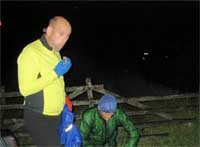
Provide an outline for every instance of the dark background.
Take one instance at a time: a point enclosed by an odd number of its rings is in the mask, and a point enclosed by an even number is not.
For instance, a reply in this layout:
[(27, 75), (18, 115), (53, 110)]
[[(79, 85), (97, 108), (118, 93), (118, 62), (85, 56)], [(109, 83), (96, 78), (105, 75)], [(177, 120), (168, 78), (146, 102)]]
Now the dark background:
[[(47, 24), (49, 19), (55, 15), (61, 15), (67, 18), (71, 22), (72, 28), (72, 34), (68, 42), (60, 54), (70, 56), (73, 64), (73, 67), (67, 75), (65, 75), (66, 86), (74, 86), (85, 85), (85, 77), (90, 77), (93, 84), (104, 84), (105, 88), (125, 96), (159, 95), (173, 93), (197, 92), (199, 83), (199, 2), (197, 1), (170, 1), (166, 1), (118, 2), (38, 2), (19, 2), (3, 1), (1, 4), (1, 19), (3, 24), (1, 28), (1, 33), (2, 43), (1, 47), (2, 51), (2, 83), (6, 88), (7, 91), (18, 91), (17, 78), (17, 58), (23, 47), (41, 36), (42, 30)], [(149, 55), (143, 55), (148, 51)]]

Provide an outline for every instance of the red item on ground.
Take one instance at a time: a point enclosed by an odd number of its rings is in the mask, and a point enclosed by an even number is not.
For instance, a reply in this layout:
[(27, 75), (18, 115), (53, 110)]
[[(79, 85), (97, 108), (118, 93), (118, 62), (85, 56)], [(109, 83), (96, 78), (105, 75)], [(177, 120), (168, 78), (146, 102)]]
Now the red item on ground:
[(72, 102), (71, 102), (69, 97), (67, 95), (66, 98), (66, 104), (68, 107), (69, 111), (72, 111), (73, 107), (73, 106)]

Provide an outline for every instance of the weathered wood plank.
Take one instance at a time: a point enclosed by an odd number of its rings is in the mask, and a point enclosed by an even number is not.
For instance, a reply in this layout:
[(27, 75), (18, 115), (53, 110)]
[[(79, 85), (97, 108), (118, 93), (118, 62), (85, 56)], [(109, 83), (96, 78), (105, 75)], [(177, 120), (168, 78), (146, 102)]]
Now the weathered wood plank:
[(68, 96), (70, 99), (74, 99), (76, 97), (86, 92), (88, 90), (86, 89), (81, 89), (83, 90), (75, 91), (74, 92), (69, 94)]
[(172, 120), (173, 119), (172, 116), (166, 113), (162, 112), (153, 112), (149, 111), (147, 112), (158, 116), (159, 116), (168, 120)]
[(10, 104), (6, 105), (1, 105), (1, 110), (5, 110), (14, 109), (24, 109), (24, 105), (22, 104)]
[(90, 78), (86, 78), (86, 80), (85, 80), (87, 87), (88, 85), (87, 93), (89, 101), (89, 108), (90, 107), (94, 106), (94, 102), (93, 104), (91, 100), (90, 102), (90, 100), (94, 98), (93, 95), (93, 89), (92, 85), (91, 80)]
[[(136, 101), (135, 99), (126, 99), (127, 104), (137, 107), (141, 109), (146, 109), (150, 107), (146, 105)], [(124, 97), (124, 99), (125, 99), (125, 98)]]
[(166, 120), (156, 121), (140, 122), (135, 122), (135, 124), (137, 127), (141, 127), (145, 128), (148, 127), (152, 127), (162, 125), (177, 124), (193, 123), (194, 122), (198, 123), (198, 122), (197, 118), (193, 118), (195, 117), (191, 118), (184, 118), (180, 119)]
[(167, 100), (178, 99), (182, 99), (195, 97), (199, 99), (199, 94), (195, 93), (190, 93), (192, 94), (183, 94), (175, 95), (161, 96), (151, 96), (139, 97), (135, 98), (137, 97), (129, 97), (130, 99), (134, 99), (139, 102), (154, 101), (158, 100), (160, 101)]
[(15, 123), (15, 124), (8, 127), (9, 130), (11, 130), (11, 132), (14, 132), (24, 126), (24, 123), (22, 122), (17, 122), (19, 123)]
[(18, 92), (2, 92), (0, 96), (0, 98), (4, 98), (15, 97), (21, 97), (22, 95)]
[(120, 95), (115, 93), (102, 88), (94, 88), (93, 90), (99, 93), (104, 94), (108, 94), (112, 95), (116, 97), (120, 97)]
[(93, 91), (92, 93), (93, 87), (92, 86), (91, 79), (90, 78), (86, 78), (86, 82), (85, 80), (87, 86), (88, 86), (87, 92), (88, 96), (89, 101), (91, 99), (93, 99)]
[[(66, 87), (66, 91), (69, 92), (77, 91), (78, 89), (78, 91), (83, 89), (87, 89), (90, 88), (86, 85), (82, 86), (78, 86)], [(103, 90), (104, 85), (103, 84), (99, 84), (97, 85), (92, 85), (93, 90), (94, 89), (98, 88), (96, 89), (101, 89), (102, 88)]]
[[(120, 99), (117, 99), (118, 103), (127, 103), (133, 106), (134, 106), (138, 107), (137, 106), (142, 109), (145, 110), (145, 109), (149, 110), (154, 109), (160, 109), (160, 107), (156, 108), (152, 107), (139, 103), (137, 101), (136, 102), (134, 98), (133, 100), (129, 99), (131, 100), (124, 98)], [(89, 105), (91, 103), (97, 104), (99, 100), (95, 99), (90, 99), (92, 100), (74, 100), (72, 101), (74, 106)], [(1, 105), (1, 109), (0, 107), (1, 110), (18, 109), (23, 109), (23, 104), (9, 104), (5, 105)], [(191, 105), (187, 107), (192, 107), (196, 105)], [(196, 106), (198, 106), (197, 104)]]

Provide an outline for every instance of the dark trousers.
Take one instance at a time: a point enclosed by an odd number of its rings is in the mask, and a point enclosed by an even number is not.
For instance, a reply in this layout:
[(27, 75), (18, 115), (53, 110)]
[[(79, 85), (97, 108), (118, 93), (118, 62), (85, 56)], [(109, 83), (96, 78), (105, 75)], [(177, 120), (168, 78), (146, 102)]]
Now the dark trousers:
[(25, 127), (30, 134), (33, 140), (33, 143), (39, 147), (43, 147), (46, 146), (51, 147), (60, 146), (59, 144), (58, 127), (60, 119), (60, 116), (46, 116), (39, 113), (35, 112), (25, 109), (24, 111), (24, 115)]

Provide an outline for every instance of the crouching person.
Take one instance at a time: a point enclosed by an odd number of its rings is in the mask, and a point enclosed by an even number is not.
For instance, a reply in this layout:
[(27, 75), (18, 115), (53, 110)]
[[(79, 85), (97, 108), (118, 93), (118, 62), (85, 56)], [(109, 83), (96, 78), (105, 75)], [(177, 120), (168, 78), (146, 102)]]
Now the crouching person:
[(106, 95), (102, 96), (99, 102), (97, 107), (94, 107), (90, 108), (83, 113), (82, 119), (80, 125), (80, 129), (83, 141), (83, 147), (89, 146), (93, 147), (96, 146), (105, 146), (112, 147), (117, 146), (116, 135), (117, 137), (117, 127), (121, 125), (128, 132), (129, 136), (128, 142), (126, 144), (127, 147), (136, 147), (139, 139), (139, 135), (137, 130), (133, 123), (128, 117), (125, 113), (124, 111), (119, 108), (117, 108), (117, 102), (115, 97), (110, 95)]
[(80, 147), (82, 143), (82, 140), (79, 128), (77, 126), (74, 122), (74, 114), (72, 112), (72, 104), (69, 99), (70, 98), (66, 97), (66, 104), (63, 109), (60, 122), (58, 131), (60, 142), (61, 145), (65, 147)]

